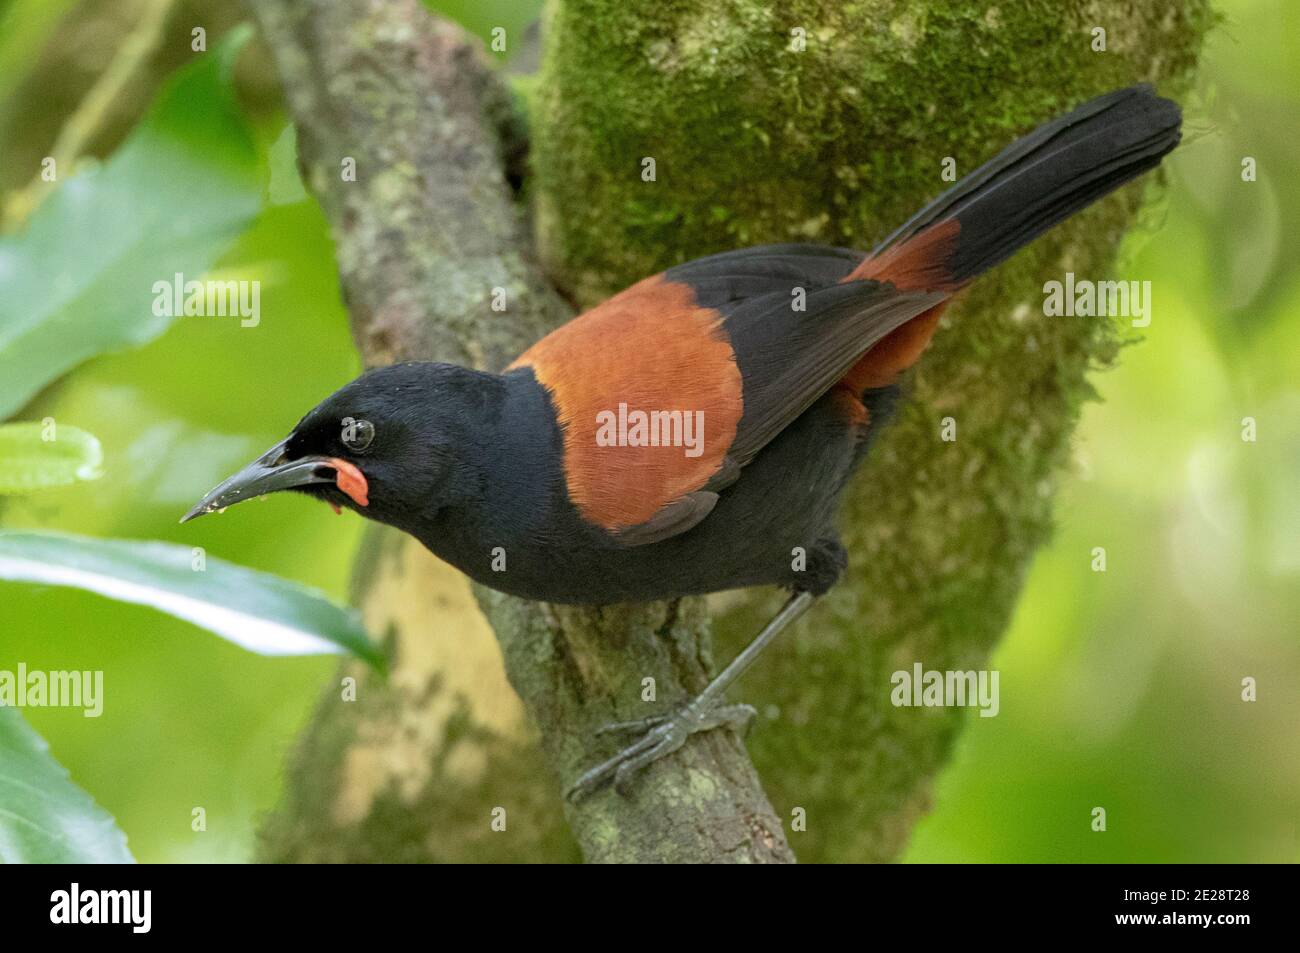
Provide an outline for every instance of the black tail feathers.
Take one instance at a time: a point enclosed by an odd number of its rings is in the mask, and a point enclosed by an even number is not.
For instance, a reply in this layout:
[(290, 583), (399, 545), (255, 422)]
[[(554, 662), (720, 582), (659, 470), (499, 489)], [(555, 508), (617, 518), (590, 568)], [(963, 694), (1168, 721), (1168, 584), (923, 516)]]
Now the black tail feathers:
[[(1157, 96), (1148, 85), (1137, 85), (1098, 97), (1018, 140), (937, 198), (880, 244), (871, 257), (911, 257), (901, 246), (933, 226), (944, 225), (930, 234), (944, 233), (942, 269), (953, 286), (961, 285), (1011, 256), (1015, 251), (1066, 218), (1158, 164), (1180, 141), (1181, 112), (1175, 103)], [(937, 247), (921, 238), (913, 245)]]

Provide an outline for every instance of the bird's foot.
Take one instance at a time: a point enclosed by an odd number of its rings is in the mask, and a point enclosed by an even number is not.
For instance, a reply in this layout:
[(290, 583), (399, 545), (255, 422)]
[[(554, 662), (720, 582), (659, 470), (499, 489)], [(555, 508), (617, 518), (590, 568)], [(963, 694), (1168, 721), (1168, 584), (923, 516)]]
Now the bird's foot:
[(716, 704), (699, 697), (668, 714), (606, 725), (597, 731), (597, 735), (630, 732), (643, 732), (639, 740), (582, 774), (566, 792), (566, 797), (575, 801), (587, 796), (612, 778), (615, 788), (620, 794), (628, 795), (633, 777), (638, 772), (653, 762), (679, 749), (692, 734), (729, 725), (743, 731), (757, 713), (753, 707), (745, 704)]

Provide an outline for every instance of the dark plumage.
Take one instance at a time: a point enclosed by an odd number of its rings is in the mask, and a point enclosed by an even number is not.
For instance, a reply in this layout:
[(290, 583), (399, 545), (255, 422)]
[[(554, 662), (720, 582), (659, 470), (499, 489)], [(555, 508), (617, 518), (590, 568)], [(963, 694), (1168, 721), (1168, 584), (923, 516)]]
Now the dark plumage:
[[(922, 210), (871, 253), (787, 243), (728, 252), (679, 265), (633, 286), (547, 336), (498, 375), (435, 363), (410, 363), (370, 371), (310, 410), (284, 442), (211, 493), (187, 517), (277, 489), (297, 489), (411, 533), (432, 551), (489, 587), (533, 599), (577, 604), (653, 600), (755, 585), (780, 585), (795, 593), (786, 609), (704, 694), (669, 715), (635, 726), (649, 730), (639, 742), (578, 780), (582, 792), (613, 775), (622, 784), (636, 769), (679, 746), (691, 732), (745, 719), (745, 707), (721, 705), (722, 690), (779, 629), (834, 583), (846, 562), (834, 525), (841, 491), (895, 402), (897, 375), (921, 355), (950, 296), (1057, 222), (1157, 164), (1179, 141), (1180, 111), (1142, 86), (1099, 97), (1017, 141)], [(670, 445), (639, 445), (624, 421), (633, 411), (654, 412)], [(626, 444), (609, 446), (612, 419)]]

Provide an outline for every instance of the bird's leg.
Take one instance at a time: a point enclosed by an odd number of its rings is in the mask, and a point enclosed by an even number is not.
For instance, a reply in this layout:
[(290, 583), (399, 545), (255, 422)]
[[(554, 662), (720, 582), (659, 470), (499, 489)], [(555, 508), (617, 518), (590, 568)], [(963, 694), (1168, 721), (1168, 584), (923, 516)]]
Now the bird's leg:
[(765, 647), (787, 626), (805, 612), (815, 598), (811, 592), (796, 592), (764, 628), (700, 694), (670, 714), (611, 724), (599, 729), (598, 734), (632, 730), (645, 731), (641, 738), (612, 757), (590, 769), (578, 778), (565, 794), (572, 800), (581, 799), (612, 778), (619, 793), (626, 793), (632, 777), (642, 768), (680, 748), (691, 734), (724, 726), (744, 727), (754, 717), (755, 711), (750, 705), (721, 705), (722, 695), (752, 664)]

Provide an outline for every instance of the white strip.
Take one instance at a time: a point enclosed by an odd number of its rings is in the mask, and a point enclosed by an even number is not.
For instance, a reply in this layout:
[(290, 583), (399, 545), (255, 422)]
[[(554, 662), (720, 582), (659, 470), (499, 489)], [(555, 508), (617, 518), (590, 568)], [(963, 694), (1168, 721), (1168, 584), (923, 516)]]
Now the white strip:
[(19, 580), (84, 589), (124, 602), (150, 606), (209, 630), (248, 650), (265, 655), (339, 654), (341, 647), (310, 632), (187, 596), (98, 573), (0, 555), (0, 578)]

